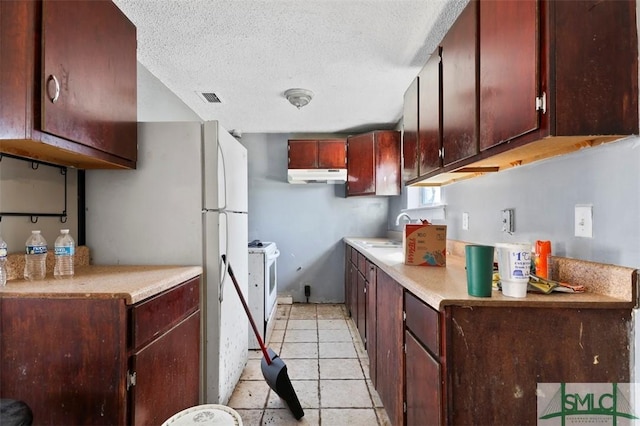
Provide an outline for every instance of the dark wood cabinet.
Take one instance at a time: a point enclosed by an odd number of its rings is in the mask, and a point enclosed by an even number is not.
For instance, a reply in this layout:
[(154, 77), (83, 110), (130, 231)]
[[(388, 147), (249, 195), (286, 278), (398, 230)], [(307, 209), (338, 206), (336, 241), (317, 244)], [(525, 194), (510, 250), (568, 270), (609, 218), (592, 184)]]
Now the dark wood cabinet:
[(342, 139), (326, 139), (322, 140), (288, 140), (288, 161), (290, 169), (334, 169), (338, 168), (343, 169), (346, 167), (346, 140)]
[(442, 398), (443, 380), (440, 355), (440, 326), (439, 313), (418, 299), (409, 292), (405, 290), (405, 362), (406, 372), (405, 376), (406, 412), (406, 425), (438, 425), (442, 424), (443, 404)]
[(0, 324), (2, 329), (0, 396), (24, 401), (33, 410), (34, 424), (49, 424), (82, 425), (113, 424), (158, 425), (181, 410), (199, 403), (200, 316), (199, 299), (200, 278), (195, 278), (135, 305), (127, 305), (122, 297), (99, 299), (65, 298), (0, 298)]
[(403, 403), (404, 385), (403, 341), (404, 337), (403, 304), (403, 288), (385, 272), (378, 268), (376, 275), (376, 288), (378, 311), (376, 323), (377, 330), (376, 367), (376, 388), (386, 410), (392, 425), (402, 425), (404, 421)]
[(472, 156), (478, 153), (478, 84), (477, 80), (478, 72), (478, 26), (477, 9), (478, 5), (476, 1), (471, 1), (465, 8), (445, 36), (441, 44), (442, 68), (442, 112), (443, 164), (448, 165)]
[(535, 100), (540, 92), (540, 85), (539, 30), (538, 12), (539, 0), (523, 0), (521, 1), (507, 2), (479, 1), (480, 66), (480, 149), (484, 150), (498, 144), (537, 129), (539, 123)]
[(88, 2), (44, 0), (40, 1), (0, 1), (0, 35), (1, 49), (0, 72), (3, 100), (0, 106), (0, 152), (80, 168), (135, 168), (137, 156), (137, 129), (136, 28), (111, 0), (103, 0)]
[[(479, 173), (493, 172), (617, 140), (625, 136), (638, 133), (638, 48), (635, 1), (629, 0), (595, 2), (588, 0), (565, 1), (527, 0), (511, 2), (472, 0), (463, 11), (442, 41), (442, 127), (443, 164), (427, 171), (428, 165), (412, 183), (444, 184), (475, 176)], [(422, 103), (426, 77), (420, 73), (419, 111), (420, 123), (431, 115)], [(435, 155), (420, 154), (420, 158), (437, 159)], [(419, 145), (423, 146), (420, 134)]]
[(439, 363), (408, 330), (405, 334), (406, 350), (405, 356), (406, 372), (406, 403), (407, 407), (406, 418), (406, 426), (413, 426), (442, 425), (441, 414), (442, 407), (441, 396), (441, 369)]
[(420, 83), (418, 100), (419, 110), (419, 134), (418, 138), (419, 144), (419, 175), (423, 176), (442, 167), (442, 130), (442, 116), (441, 112), (442, 84), (442, 65), (440, 48), (438, 48), (427, 61), (425, 65), (419, 74), (419, 79)]
[(347, 138), (347, 196), (364, 195), (376, 195), (380, 196), (399, 195), (401, 184), (401, 150), (400, 131), (376, 131)]
[(370, 377), (374, 386), (376, 386), (377, 380), (376, 370), (377, 360), (377, 314), (378, 310), (377, 289), (376, 279), (378, 267), (371, 262), (367, 262), (367, 275), (366, 326), (366, 349), (369, 360), (369, 369)]
[(451, 306), (445, 309), (447, 358), (446, 385), (449, 389), (447, 396), (447, 424), (504, 424), (535, 425), (537, 421), (537, 387), (539, 383), (626, 383), (630, 382), (631, 309), (596, 309), (513, 307), (478, 307)]
[(417, 178), (419, 175), (419, 151), (418, 134), (419, 112), (418, 104), (419, 100), (419, 92), (420, 80), (417, 76), (412, 82), (404, 95), (402, 147), (403, 182), (407, 182)]

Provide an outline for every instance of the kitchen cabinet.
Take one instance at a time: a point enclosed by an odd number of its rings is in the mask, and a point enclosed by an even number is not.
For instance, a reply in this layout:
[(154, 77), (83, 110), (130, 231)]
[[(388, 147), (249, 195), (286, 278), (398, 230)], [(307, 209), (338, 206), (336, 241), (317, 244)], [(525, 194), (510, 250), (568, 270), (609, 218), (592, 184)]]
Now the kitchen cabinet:
[(137, 131), (136, 28), (110, 0), (86, 2), (44, 0), (40, 1), (0, 1), (0, 41), (1, 45), (0, 78), (3, 100), (0, 106), (0, 152), (62, 165), (80, 168), (135, 168), (137, 157)]
[(477, 83), (478, 67), (478, 44), (477, 1), (471, 1), (465, 8), (444, 37), (441, 46), (442, 68), (442, 126), (443, 164), (448, 165), (470, 157), (478, 153), (478, 87)]
[[(632, 369), (630, 364), (633, 335), (633, 308), (635, 304), (636, 270), (557, 257), (554, 262), (561, 279), (574, 282), (581, 277), (587, 286), (595, 286), (608, 281), (611, 288), (578, 295), (571, 301), (568, 295), (530, 295), (525, 299), (513, 299), (496, 294), (489, 300), (462, 300), (459, 291), (450, 288), (465, 285), (464, 262), (453, 259), (446, 272), (439, 268), (415, 274), (412, 268), (392, 261), (378, 263), (369, 250), (359, 252), (375, 271), (374, 291), (369, 285), (368, 302), (375, 303), (376, 314), (368, 309), (367, 318), (375, 316), (375, 326), (367, 325), (367, 346), (373, 382), (392, 424), (402, 425), (477, 424), (535, 424), (537, 419), (538, 387), (540, 383), (630, 383)], [(444, 279), (443, 283), (433, 282), (433, 277), (422, 279), (422, 275), (431, 273)], [(439, 309), (427, 303), (425, 299), (440, 300)], [(370, 349), (375, 338), (375, 353)], [(390, 268), (394, 277), (385, 272)], [(453, 299), (443, 298), (446, 293)]]
[(539, 92), (539, 75), (540, 59), (537, 55), (539, 45), (538, 0), (523, 0), (515, 2), (499, 2), (485, 1), (479, 3), (480, 53), (480, 134), (480, 149), (485, 149), (536, 129), (538, 125), (538, 113), (535, 107), (535, 100)]
[(405, 350), (406, 425), (440, 425), (442, 421), (442, 373), (440, 355), (440, 332), (439, 313), (422, 302), (409, 292), (405, 292)]
[(525, 307), (479, 307), (451, 306), (445, 308), (445, 338), (447, 364), (445, 382), (447, 390), (446, 424), (536, 424), (537, 416), (536, 392), (538, 383), (629, 383), (631, 379), (629, 366), (630, 346), (631, 309), (593, 309)]
[(346, 140), (342, 139), (328, 139), (324, 140), (288, 140), (288, 167), (291, 169), (344, 169), (346, 166)]
[(419, 176), (419, 152), (418, 133), (419, 111), (418, 105), (419, 99), (419, 90), (420, 80), (417, 76), (412, 82), (404, 95), (402, 145), (403, 182), (411, 181)]
[(403, 311), (403, 287), (378, 267), (376, 275), (376, 288), (378, 312), (376, 323), (377, 344), (376, 353), (376, 388), (386, 410), (392, 425), (402, 425), (404, 421), (403, 404), (404, 383), (403, 374), (404, 370), (403, 355), (404, 332)]
[(419, 110), (418, 138), (419, 144), (419, 175), (423, 176), (442, 167), (442, 137), (441, 124), (442, 72), (441, 50), (438, 48), (427, 61), (425, 65), (419, 74), (420, 83), (418, 100)]
[[(442, 41), (442, 135), (444, 152), (443, 167), (435, 169), (410, 182), (441, 185), (489, 172), (494, 172), (614, 141), (638, 132), (638, 50), (635, 3), (631, 0), (597, 2), (589, 1), (570, 1), (526, 0), (515, 2), (498, 2), (471, 0)], [(421, 119), (428, 114), (421, 107), (418, 113)], [(423, 76), (419, 76), (420, 86), (424, 85)]]
[(22, 400), (31, 407), (35, 424), (128, 424), (143, 425), (160, 424), (177, 412), (199, 403), (200, 319), (199, 293), (200, 278), (196, 277), (170, 289), (132, 305), (127, 305), (124, 296), (114, 293), (112, 297), (92, 298), (53, 297), (49, 298), (7, 297), (0, 299), (2, 340), (0, 351), (3, 373), (0, 379), (1, 397)]
[(387, 196), (400, 194), (401, 180), (401, 172), (400, 168), (401, 158), (401, 148), (400, 131), (375, 131), (373, 132), (347, 137), (347, 196), (368, 195)]

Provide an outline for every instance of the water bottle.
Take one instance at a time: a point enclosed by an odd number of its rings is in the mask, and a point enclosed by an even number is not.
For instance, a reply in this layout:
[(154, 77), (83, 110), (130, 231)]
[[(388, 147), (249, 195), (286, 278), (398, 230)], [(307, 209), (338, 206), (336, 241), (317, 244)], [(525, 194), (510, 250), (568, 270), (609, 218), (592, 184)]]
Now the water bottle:
[(24, 273), (24, 278), (27, 280), (41, 280), (45, 278), (46, 272), (47, 243), (43, 236), (41, 235), (40, 230), (34, 230), (26, 242), (25, 266)]
[(62, 229), (54, 244), (54, 253), (55, 257), (54, 276), (56, 278), (66, 278), (74, 276), (74, 265), (75, 243), (73, 239), (69, 234), (69, 229)]
[(4, 242), (0, 235), (0, 287), (5, 286), (7, 281), (6, 258), (7, 260), (7, 245), (5, 241)]

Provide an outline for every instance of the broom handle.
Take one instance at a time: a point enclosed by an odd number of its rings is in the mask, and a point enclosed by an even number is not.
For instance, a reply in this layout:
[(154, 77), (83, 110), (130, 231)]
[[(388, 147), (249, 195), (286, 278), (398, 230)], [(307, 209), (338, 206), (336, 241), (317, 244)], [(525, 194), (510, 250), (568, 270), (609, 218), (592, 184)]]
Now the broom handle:
[(268, 365), (271, 365), (272, 361), (268, 353), (263, 341), (260, 336), (256, 325), (237, 281), (230, 264), (227, 264), (225, 255), (222, 255), (223, 262), (228, 269), (229, 275), (232, 280), (241, 302), (247, 315), (256, 337), (265, 359)]

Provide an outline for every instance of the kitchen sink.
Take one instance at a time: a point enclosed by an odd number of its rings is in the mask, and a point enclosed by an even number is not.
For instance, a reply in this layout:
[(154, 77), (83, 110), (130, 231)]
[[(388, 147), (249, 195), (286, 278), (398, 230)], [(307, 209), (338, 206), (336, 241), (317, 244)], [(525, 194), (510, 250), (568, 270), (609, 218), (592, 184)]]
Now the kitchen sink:
[(403, 244), (399, 241), (395, 241), (391, 240), (389, 241), (378, 241), (374, 242), (366, 241), (361, 241), (361, 242), (365, 247), (370, 248), (401, 248)]

